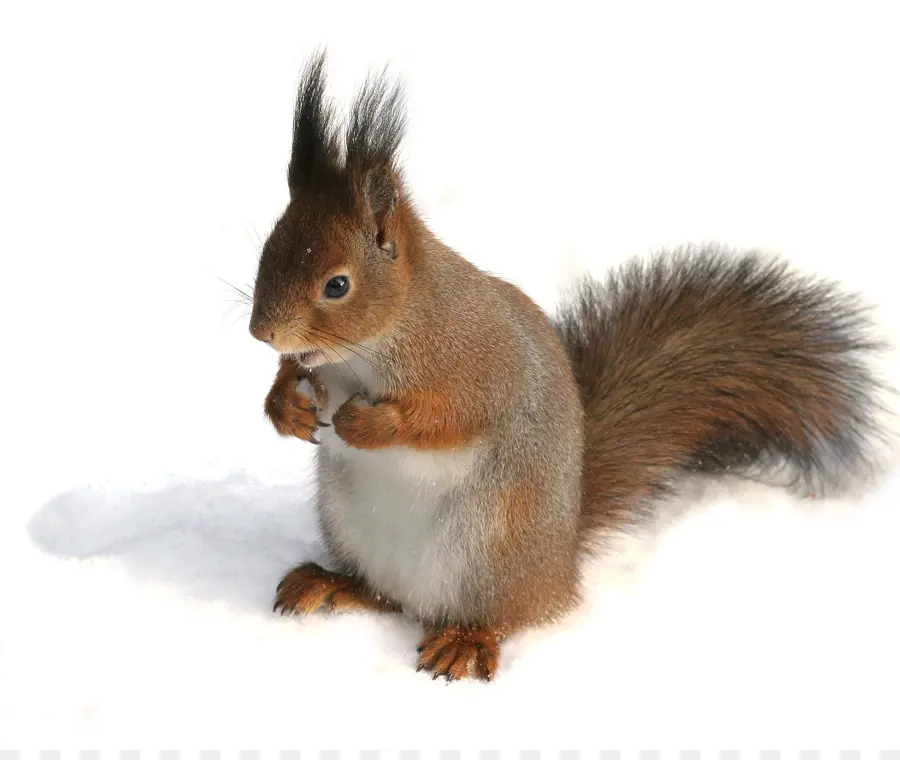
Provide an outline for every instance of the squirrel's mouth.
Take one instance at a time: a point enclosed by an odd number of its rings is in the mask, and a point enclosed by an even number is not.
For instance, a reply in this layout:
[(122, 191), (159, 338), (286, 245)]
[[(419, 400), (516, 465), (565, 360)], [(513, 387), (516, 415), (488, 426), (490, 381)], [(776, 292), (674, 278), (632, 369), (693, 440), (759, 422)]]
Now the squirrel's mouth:
[(294, 355), (296, 361), (301, 365), (307, 367), (314, 367), (325, 363), (326, 358), (323, 352), (319, 350), (308, 350), (310, 351), (296, 352)]

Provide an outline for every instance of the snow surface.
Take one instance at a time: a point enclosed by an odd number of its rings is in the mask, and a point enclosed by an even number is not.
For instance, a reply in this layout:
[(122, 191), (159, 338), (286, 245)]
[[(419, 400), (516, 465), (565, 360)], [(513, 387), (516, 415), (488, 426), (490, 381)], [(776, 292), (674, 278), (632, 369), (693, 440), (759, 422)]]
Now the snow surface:
[(547, 309), (572, 275), (665, 245), (706, 239), (784, 252), (800, 267), (840, 279), (881, 306), (888, 333), (900, 336), (894, 269), (900, 249), (899, 23), (895, 3), (488, 4), (304, 3), (5, 3), (0, 24), (2, 258), (2, 508), (0, 512), (0, 743), (9, 747), (478, 748), (885, 748), (898, 740), (900, 479), (893, 475), (875, 494), (842, 503), (801, 503), (759, 486), (725, 484), (689, 499), (653, 530), (590, 567), (586, 606), (552, 629), (525, 633), (505, 647), (501, 674), (494, 684), (433, 682), (413, 668), (418, 629), (409, 621), (366, 615), (288, 621), (269, 614), (274, 587), (284, 569), (319, 552), (309, 503), (307, 446), (277, 438), (260, 413), (276, 358), (246, 332), (246, 318), (218, 277), (240, 286), (252, 281), (258, 246), (283, 205), (293, 91), (299, 66), (317, 44), (329, 43), (335, 96), (346, 99), (371, 65), (390, 61), (409, 84), (411, 125), (406, 150), (409, 180), (432, 228), (473, 261), (518, 283)]

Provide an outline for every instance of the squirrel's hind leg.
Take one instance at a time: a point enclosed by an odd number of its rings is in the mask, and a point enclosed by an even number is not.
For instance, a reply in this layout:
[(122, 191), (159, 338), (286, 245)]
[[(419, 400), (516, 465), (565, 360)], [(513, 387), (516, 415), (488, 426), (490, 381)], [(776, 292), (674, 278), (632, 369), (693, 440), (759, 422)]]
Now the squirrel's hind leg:
[(320, 611), (340, 612), (363, 611), (400, 612), (400, 605), (393, 601), (371, 591), (359, 579), (326, 570), (314, 563), (310, 562), (299, 566), (287, 573), (276, 589), (276, 600), (273, 610), (288, 613), (308, 614)]

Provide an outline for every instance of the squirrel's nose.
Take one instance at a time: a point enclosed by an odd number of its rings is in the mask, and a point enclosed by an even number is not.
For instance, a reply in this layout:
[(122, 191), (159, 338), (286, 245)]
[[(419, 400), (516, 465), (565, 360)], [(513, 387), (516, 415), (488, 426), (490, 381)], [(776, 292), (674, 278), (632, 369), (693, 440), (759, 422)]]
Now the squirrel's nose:
[(252, 336), (261, 341), (267, 343), (271, 342), (274, 338), (274, 332), (263, 325), (251, 321), (249, 329)]

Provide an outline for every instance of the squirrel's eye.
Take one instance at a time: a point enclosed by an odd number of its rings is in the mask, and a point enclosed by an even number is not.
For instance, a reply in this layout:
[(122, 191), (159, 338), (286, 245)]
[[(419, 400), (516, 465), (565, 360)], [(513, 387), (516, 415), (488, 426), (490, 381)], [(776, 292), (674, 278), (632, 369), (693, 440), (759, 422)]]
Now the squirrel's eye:
[(334, 299), (343, 297), (347, 293), (350, 284), (349, 279), (345, 276), (336, 276), (328, 281), (324, 288), (324, 294), (326, 298)]

